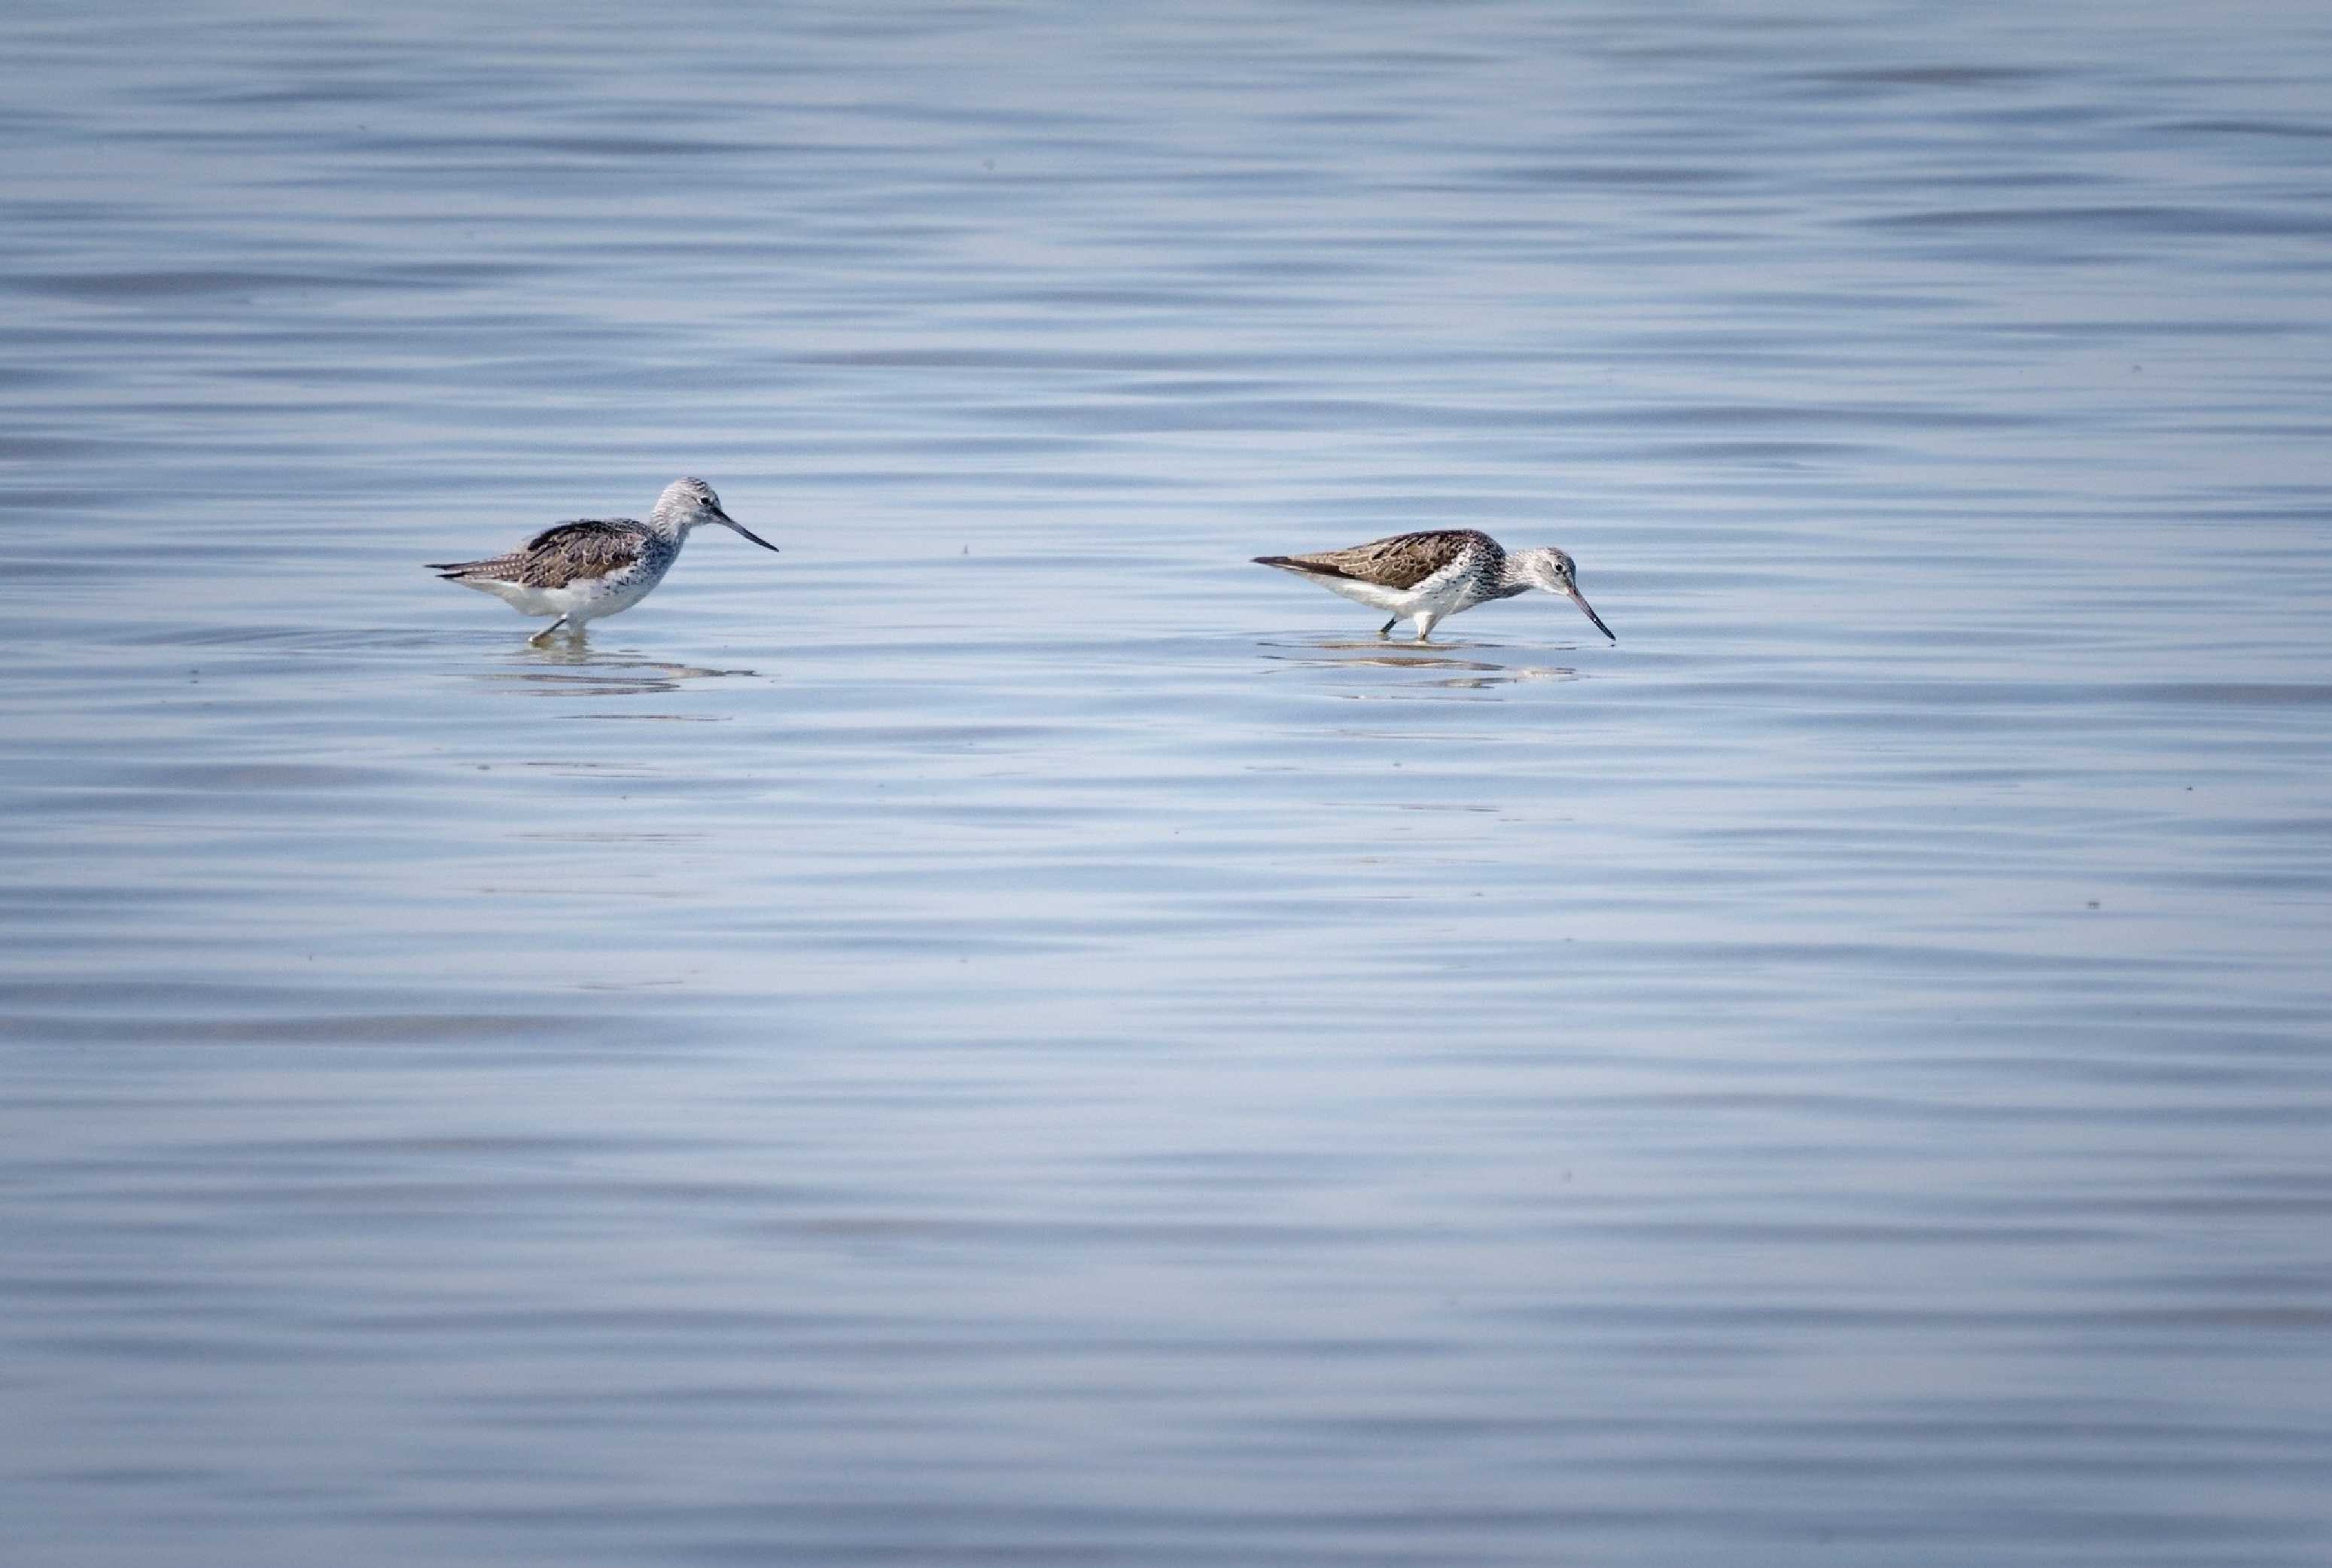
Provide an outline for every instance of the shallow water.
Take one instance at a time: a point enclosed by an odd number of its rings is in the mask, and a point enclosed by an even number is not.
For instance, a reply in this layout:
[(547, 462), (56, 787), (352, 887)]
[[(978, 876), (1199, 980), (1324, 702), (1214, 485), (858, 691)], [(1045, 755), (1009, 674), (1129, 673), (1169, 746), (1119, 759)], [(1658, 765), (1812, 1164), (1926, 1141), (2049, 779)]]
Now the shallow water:
[[(1171, 7), (906, 5), (745, 10), (11, 11), (0, 127), (0, 569), (14, 628), (0, 698), (0, 1510), (10, 1563), (652, 1563), (2321, 1564), (2332, 1552), (2332, 1089), (2324, 954), (2332, 932), (2332, 24), (2312, 8)], [(569, 650), (419, 570), (579, 513), (636, 512), (687, 472), (785, 553), (702, 534), (655, 598)], [(1246, 561), (1428, 524), (1564, 545), (1619, 645), (1543, 595), (1465, 615), (1429, 649), (1375, 640), (1371, 614)]]

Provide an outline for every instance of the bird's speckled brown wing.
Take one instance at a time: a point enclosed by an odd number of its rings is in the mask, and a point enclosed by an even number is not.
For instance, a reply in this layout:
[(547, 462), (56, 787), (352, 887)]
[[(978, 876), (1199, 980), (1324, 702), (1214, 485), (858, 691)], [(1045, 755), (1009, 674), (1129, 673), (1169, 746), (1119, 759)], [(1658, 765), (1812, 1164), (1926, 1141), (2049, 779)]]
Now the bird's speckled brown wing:
[(1288, 567), (1324, 576), (1343, 578), (1396, 590), (1409, 590), (1451, 565), (1471, 546), (1490, 544), (1487, 537), (1471, 530), (1444, 530), (1406, 533), (1345, 549), (1302, 555), (1257, 558), (1260, 563)]
[(542, 588), (565, 588), (579, 580), (607, 578), (636, 563), (645, 550), (645, 529), (631, 520), (581, 520), (556, 525), (536, 536), (520, 550), (495, 559), (464, 563), (444, 563), (435, 567), (451, 578), (486, 578)]

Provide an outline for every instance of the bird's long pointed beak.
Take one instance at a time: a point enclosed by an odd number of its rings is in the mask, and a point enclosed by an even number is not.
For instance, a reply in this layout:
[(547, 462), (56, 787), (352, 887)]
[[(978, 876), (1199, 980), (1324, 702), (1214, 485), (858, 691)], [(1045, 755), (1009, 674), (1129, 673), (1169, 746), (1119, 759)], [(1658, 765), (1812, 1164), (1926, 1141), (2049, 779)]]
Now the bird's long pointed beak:
[(716, 511), (714, 514), (719, 521), (731, 528), (750, 541), (775, 553), (779, 553), (778, 547), (759, 537), (727, 515), (724, 511)]
[(1582, 596), (1574, 591), (1566, 596), (1577, 606), (1606, 637), (1616, 644), (1616, 636)]

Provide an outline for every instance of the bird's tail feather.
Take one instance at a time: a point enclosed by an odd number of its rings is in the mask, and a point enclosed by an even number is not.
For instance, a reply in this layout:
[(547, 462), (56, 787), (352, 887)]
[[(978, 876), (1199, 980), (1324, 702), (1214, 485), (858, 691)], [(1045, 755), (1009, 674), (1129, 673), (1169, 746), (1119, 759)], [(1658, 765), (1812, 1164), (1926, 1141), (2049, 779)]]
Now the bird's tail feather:
[(1329, 578), (1347, 578), (1352, 575), (1332, 563), (1315, 557), (1279, 555), (1251, 558), (1255, 563), (1270, 566), (1314, 579)]
[(462, 562), (442, 563), (424, 563), (426, 569), (438, 572), (445, 578), (455, 578), (492, 568), (500, 563), (492, 559)]

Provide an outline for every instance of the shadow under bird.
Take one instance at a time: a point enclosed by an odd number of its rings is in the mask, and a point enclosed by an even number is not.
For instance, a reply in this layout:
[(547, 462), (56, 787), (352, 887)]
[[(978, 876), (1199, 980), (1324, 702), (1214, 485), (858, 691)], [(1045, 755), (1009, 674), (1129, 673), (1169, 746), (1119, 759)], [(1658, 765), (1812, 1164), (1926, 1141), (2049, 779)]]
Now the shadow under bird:
[(693, 527), (709, 523), (727, 526), (751, 542), (774, 552), (778, 550), (727, 515), (712, 488), (701, 479), (683, 477), (665, 488), (645, 522), (629, 519), (580, 520), (556, 524), (505, 555), (474, 561), (429, 564), (444, 579), (495, 595), (523, 615), (559, 617), (530, 640), (540, 641), (565, 626), (579, 636), (587, 621), (616, 614), (638, 602), (657, 586), (673, 564)]
[(1553, 546), (1507, 551), (1489, 535), (1470, 529), (1408, 532), (1346, 549), (1301, 555), (1253, 557), (1257, 563), (1277, 568), (1391, 616), (1378, 633), (1381, 638), (1404, 617), (1416, 623), (1418, 642), (1424, 643), (1438, 622), (1486, 602), (1515, 597), (1536, 588), (1572, 601), (1609, 640), (1618, 639), (1578, 591), (1572, 558)]

